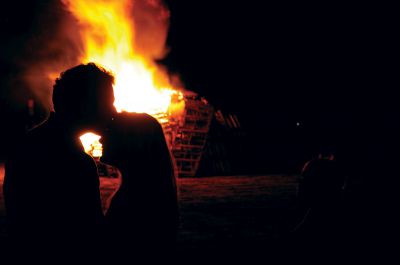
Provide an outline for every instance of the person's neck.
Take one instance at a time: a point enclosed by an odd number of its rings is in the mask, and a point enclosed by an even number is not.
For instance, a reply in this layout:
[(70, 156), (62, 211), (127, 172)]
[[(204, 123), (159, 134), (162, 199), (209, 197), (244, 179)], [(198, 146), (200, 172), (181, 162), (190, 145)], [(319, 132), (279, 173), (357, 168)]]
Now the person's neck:
[(80, 136), (81, 136), (86, 133), (93, 130), (82, 125), (74, 122), (71, 122), (71, 120), (60, 115), (54, 115), (54, 114), (51, 116), (52, 122), (64, 137), (66, 140), (74, 142), (77, 146), (81, 146)]

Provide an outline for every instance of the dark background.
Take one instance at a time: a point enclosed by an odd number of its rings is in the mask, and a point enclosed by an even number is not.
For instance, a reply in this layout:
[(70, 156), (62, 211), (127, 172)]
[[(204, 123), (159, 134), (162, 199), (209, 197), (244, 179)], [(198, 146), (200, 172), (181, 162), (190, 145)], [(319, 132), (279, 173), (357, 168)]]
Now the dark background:
[[(237, 173), (261, 173), (290, 170), (295, 171), (308, 159), (322, 148), (334, 150), (340, 158), (364, 161), (366, 152), (372, 161), (380, 152), (394, 154), (391, 150), (397, 134), (399, 108), (398, 104), (395, 59), (396, 20), (391, 7), (365, 3), (274, 3), (255, 1), (169, 1), (167, 3), (171, 11), (171, 22), (168, 44), (171, 50), (166, 59), (161, 62), (167, 65), (171, 72), (179, 73), (187, 88), (205, 97), (217, 109), (237, 115), (242, 125), (240, 136), (233, 135), (228, 147)], [(56, 0), (41, 1), (9, 1), (2, 3), (0, 55), (1, 63), (1, 89), (0, 94), (3, 142), (13, 134), (10, 128), (19, 127), (24, 116), (26, 98), (31, 98), (30, 92), (18, 77), (40, 53), (44, 40), (51, 39), (60, 20), (62, 9)], [(38, 106), (38, 121), (44, 118), (43, 106)], [(241, 147), (235, 149), (235, 143)], [(50, 56), (60, 56), (56, 53)]]
[(218, 108), (238, 114), (247, 133), (245, 155), (240, 157), (241, 161), (249, 159), (246, 170), (298, 171), (303, 163), (321, 150), (331, 150), (348, 165), (359, 159), (358, 167), (362, 167), (366, 161), (374, 161), (395, 154), (394, 144), (398, 130), (399, 107), (395, 81), (394, 56), (396, 22), (389, 6), (378, 5), (366, 2), (324, 3), (319, 2), (297, 3), (281, 3), (250, 1), (168, 1), (172, 13), (169, 43), (172, 48), (169, 58), (171, 65), (177, 68), (190, 89), (201, 92)]

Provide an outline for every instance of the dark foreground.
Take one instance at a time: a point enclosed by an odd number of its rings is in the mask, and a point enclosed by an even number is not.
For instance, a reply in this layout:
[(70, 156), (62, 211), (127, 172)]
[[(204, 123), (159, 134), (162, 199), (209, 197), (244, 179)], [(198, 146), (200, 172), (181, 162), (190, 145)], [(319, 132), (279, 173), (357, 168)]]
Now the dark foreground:
[[(375, 216), (379, 217), (376, 211), (371, 210), (372, 205), (361, 200), (355, 205), (350, 204), (351, 213), (356, 213), (360, 206), (365, 205), (367, 215), (359, 215), (363, 218), (353, 218), (350, 214), (348, 220), (352, 225), (352, 229), (360, 226), (353, 242), (347, 242), (349, 237), (344, 238), (338, 242), (331, 242), (325, 240), (324, 245), (314, 241), (312, 245), (329, 251), (328, 255), (312, 248), (304, 247), (302, 241), (293, 244), (290, 232), (298, 221), (298, 214), (295, 209), (297, 200), (296, 194), (298, 182), (298, 176), (276, 175), (267, 176), (222, 176), (202, 178), (184, 178), (177, 181), (181, 214), (181, 226), (179, 231), (176, 256), (180, 264), (216, 263), (223, 264), (239, 261), (243, 264), (252, 264), (256, 262), (262, 264), (270, 263), (277, 260), (287, 264), (292, 264), (293, 259), (299, 261), (298, 254), (303, 255), (304, 261), (313, 257), (325, 264), (325, 261), (340, 260), (345, 256), (340, 253), (350, 253), (354, 261), (366, 260), (370, 253), (378, 253), (376, 246), (383, 246), (384, 252), (391, 252), (391, 248), (387, 247), (384, 240), (376, 240), (380, 238), (386, 238), (387, 233), (380, 237), (384, 227), (378, 222), (372, 222)], [(4, 169), (0, 163), (0, 243), (4, 244), (7, 236), (5, 221), (4, 199), (2, 193)], [(119, 179), (101, 178), (101, 191), (104, 210), (106, 210), (107, 200), (119, 186)], [(378, 254), (379, 260), (389, 256)], [(378, 237), (372, 234), (377, 231)], [(106, 246), (112, 243), (104, 242)], [(302, 250), (296, 253), (297, 248)], [(327, 227), (326, 232), (331, 228)]]
[[(179, 179), (177, 183), (178, 187), (181, 216), (181, 226), (178, 237), (178, 256), (184, 259), (196, 256), (205, 258), (217, 253), (222, 256), (231, 252), (233, 254), (238, 251), (243, 251), (245, 256), (253, 251), (268, 250), (270, 246), (290, 229), (292, 213), (296, 197), (297, 176), (270, 175), (272, 176), (233, 176)], [(118, 179), (101, 178), (101, 188), (103, 207), (106, 208), (106, 203), (111, 194), (118, 188), (119, 183)], [(5, 221), (5, 215), (2, 192), (0, 195), (0, 225), (2, 238), (6, 237)], [(0, 185), (2, 190), (4, 168), (0, 167)]]
[(268, 245), (283, 236), (290, 228), (292, 212), (294, 206), (297, 184), (297, 178), (293, 176), (286, 176), (277, 175), (273, 176), (245, 176), (215, 177), (195, 179), (182, 179), (178, 181), (180, 204), (182, 216), (182, 225), (178, 239), (179, 250), (183, 252), (193, 252), (204, 251), (217, 252), (223, 250), (249, 250), (255, 245), (259, 246)]
[[(178, 239), (179, 250), (186, 251), (202, 248), (213, 248), (217, 249), (227, 244), (247, 244), (251, 242), (257, 242), (270, 241), (280, 237), (282, 233), (286, 232), (290, 225), (290, 217), (294, 206), (297, 184), (297, 178), (293, 176), (272, 175), (274, 176), (233, 176), (198, 178), (190, 178), (178, 179), (178, 187), (181, 216), (181, 227)], [(110, 179), (101, 179), (103, 202), (111, 194), (118, 184), (116, 180)]]

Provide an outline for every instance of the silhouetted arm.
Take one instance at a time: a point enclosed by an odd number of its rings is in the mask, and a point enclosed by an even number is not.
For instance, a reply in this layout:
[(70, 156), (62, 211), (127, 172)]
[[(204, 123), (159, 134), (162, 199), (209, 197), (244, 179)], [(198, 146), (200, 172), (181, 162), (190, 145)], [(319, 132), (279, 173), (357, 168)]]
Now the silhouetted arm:
[(177, 227), (179, 222), (179, 213), (177, 195), (176, 179), (172, 157), (166, 142), (162, 127), (159, 123), (154, 125), (152, 135), (152, 141), (150, 145), (151, 150), (150, 151), (154, 158), (154, 172), (153, 174), (159, 178), (159, 182), (158, 191), (161, 196), (159, 203), (162, 215), (164, 216), (166, 223), (169, 227)]
[(35, 165), (33, 161), (29, 159), (30, 155), (25, 152), (21, 152), (23, 146), (22, 142), (21, 145), (17, 145), (14, 150), (7, 160), (5, 166), (5, 177), (3, 187), (4, 200), (5, 204), (7, 221), (9, 225), (10, 230), (13, 230), (12, 233), (17, 232), (23, 233), (22, 229), (30, 225), (30, 224), (25, 221), (30, 219), (34, 213), (36, 201), (35, 192), (30, 189), (30, 181), (34, 181), (30, 172)]

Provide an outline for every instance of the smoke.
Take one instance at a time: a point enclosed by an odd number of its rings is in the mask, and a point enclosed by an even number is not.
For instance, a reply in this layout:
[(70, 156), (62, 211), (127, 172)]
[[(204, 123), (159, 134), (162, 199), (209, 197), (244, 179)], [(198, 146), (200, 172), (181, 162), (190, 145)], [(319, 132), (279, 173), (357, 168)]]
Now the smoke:
[(64, 9), (59, 0), (35, 0), (28, 3), (15, 2), (7, 4), (2, 15), (5, 19), (6, 24), (2, 26), (2, 41), (0, 45), (1, 53), (1, 62), (2, 96), (9, 106), (17, 111), (25, 107), (28, 99), (33, 98), (40, 111), (47, 112), (52, 108), (51, 99), (54, 80), (59, 73), (72, 66), (78, 64), (79, 54), (83, 51), (77, 31), (77, 24), (74, 18)]
[(135, 30), (135, 37), (134, 41), (137, 52), (147, 58), (156, 60), (163, 59), (166, 55), (168, 51), (166, 48), (166, 41), (168, 33), (170, 13), (168, 9), (161, 0), (142, 0), (133, 2), (133, 12), (132, 12)]
[(75, 20), (63, 7), (59, 1), (49, 1), (49, 3), (43, 7), (37, 17), (35, 28), (33, 31), (32, 38), (27, 41), (27, 45), (19, 62), (19, 66), (23, 69), (21, 78), (32, 93), (36, 101), (40, 103), (48, 112), (52, 107), (52, 88), (54, 81), (61, 72), (75, 65), (79, 64), (79, 58), (82, 51), (82, 45), (78, 34), (77, 33), (78, 26)]
[[(27, 99), (32, 97), (47, 111), (52, 110), (52, 91), (54, 82), (61, 72), (82, 62), (85, 51), (85, 47), (81, 34), (82, 26), (76, 18), (68, 9), (67, 0), (48, 0), (40, 1), (33, 1), (32, 6), (36, 7), (31, 11), (35, 13), (32, 19), (26, 21), (28, 34), (20, 41), (21, 45), (13, 49), (14, 56), (9, 56), (14, 68), (18, 69), (18, 73), (9, 86), (13, 86), (13, 95), (19, 95), (19, 102), (24, 105)], [(134, 32), (133, 37), (133, 44), (136, 52), (153, 62), (164, 58), (168, 52), (166, 42), (169, 26), (169, 11), (162, 0), (143, 0), (129, 1), (127, 12), (131, 15)], [(159, 65), (157, 71), (166, 72), (168, 71)], [(159, 74), (160, 78), (167, 76)], [(178, 78), (174, 78), (176, 83)]]
[[(171, 49), (167, 45), (167, 41), (170, 24), (170, 11), (163, 0), (140, 0), (133, 2), (132, 14), (133, 24), (135, 32), (134, 42), (136, 51), (144, 57), (153, 62), (160, 61), (166, 58)], [(177, 88), (182, 91), (185, 91), (185, 86), (179, 73), (170, 73), (166, 66), (158, 64), (157, 67), (157, 80), (159, 84), (170, 84), (175, 88)], [(162, 78), (166, 78), (169, 80), (162, 80)]]

